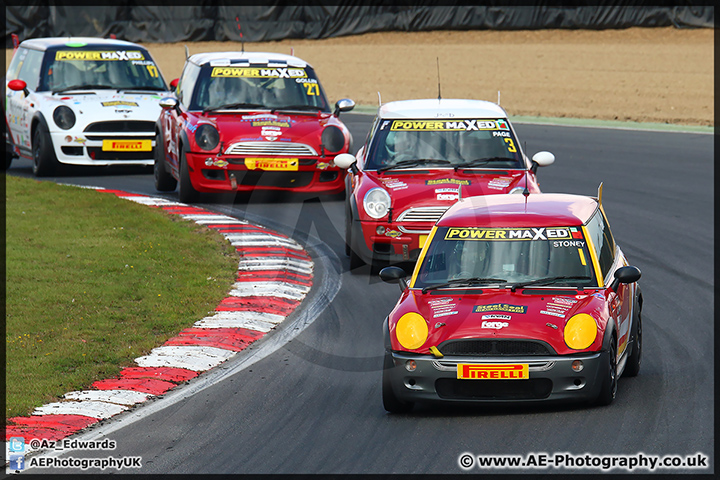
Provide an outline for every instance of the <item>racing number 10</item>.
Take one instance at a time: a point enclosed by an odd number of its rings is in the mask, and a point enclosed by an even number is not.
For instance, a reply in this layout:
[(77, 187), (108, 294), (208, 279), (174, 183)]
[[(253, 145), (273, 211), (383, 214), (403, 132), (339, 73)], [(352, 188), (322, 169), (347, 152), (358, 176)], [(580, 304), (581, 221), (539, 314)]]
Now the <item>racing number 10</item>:
[(517, 152), (516, 148), (512, 139), (510, 138), (504, 138), (504, 140), (507, 144), (508, 151), (512, 153), (513, 153)]
[(305, 86), (306, 90), (306, 94), (310, 96), (310, 95), (314, 95), (315, 96), (319, 95), (319, 84), (306, 83), (302, 84)]

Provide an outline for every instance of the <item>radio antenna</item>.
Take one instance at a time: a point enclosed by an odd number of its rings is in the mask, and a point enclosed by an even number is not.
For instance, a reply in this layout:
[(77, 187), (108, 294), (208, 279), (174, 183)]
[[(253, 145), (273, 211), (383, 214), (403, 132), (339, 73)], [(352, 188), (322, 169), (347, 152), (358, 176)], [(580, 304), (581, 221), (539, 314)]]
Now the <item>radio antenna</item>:
[(497, 104), (499, 107), (500, 103), (500, 92), (498, 89), (498, 97)]
[(438, 86), (438, 99), (440, 102), (441, 98), (441, 89), (440, 76), (439, 61), (439, 57), (436, 57), (437, 62), (437, 66)]
[(382, 106), (381, 95), (379, 91), (377, 92), (378, 96), (378, 100), (379, 106)]
[[(527, 204), (527, 198), (530, 194), (528, 187), (528, 169), (526, 169), (525, 172), (525, 187), (522, 193), (525, 197), (526, 201), (526, 206)], [(525, 143), (524, 141), (525, 151), (527, 151), (526, 141)], [(522, 154), (524, 157), (524, 152)]]
[(239, 17), (237, 16), (236, 15), (237, 28), (238, 28), (241, 44), (241, 53), (244, 53), (244, 42), (243, 35), (241, 30), (241, 26), (239, 21)]

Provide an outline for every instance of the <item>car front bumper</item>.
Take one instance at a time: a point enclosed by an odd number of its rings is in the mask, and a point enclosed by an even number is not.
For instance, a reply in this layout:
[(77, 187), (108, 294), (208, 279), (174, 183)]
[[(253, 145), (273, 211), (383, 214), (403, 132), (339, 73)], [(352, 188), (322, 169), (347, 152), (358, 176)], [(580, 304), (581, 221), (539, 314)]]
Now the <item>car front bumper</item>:
[(188, 164), (190, 168), (190, 175), (193, 187), (199, 192), (246, 192), (256, 190), (270, 190), (335, 194), (344, 191), (345, 187), (344, 179), (345, 171), (335, 167), (330, 167), (326, 160), (320, 159), (307, 165), (300, 164), (297, 170), (248, 170), (244, 164), (244, 159), (227, 156), (218, 157), (212, 153), (187, 153)]
[[(481, 357), (447, 356), (438, 359), (432, 356), (391, 351), (393, 366), (388, 372), (393, 391), (398, 399), (405, 402), (454, 403), (478, 403), (495, 404), (576, 401), (593, 401), (598, 397), (608, 364), (607, 351), (565, 356), (521, 357)], [(529, 379), (519, 380), (457, 380), (457, 367), (458, 363), (473, 364), (529, 364)], [(582, 361), (583, 367), (580, 372), (573, 371), (572, 364), (576, 359)], [(415, 361), (415, 370), (411, 372), (406, 367), (407, 361)]]
[[(69, 130), (71, 131), (56, 131), (50, 133), (55, 154), (59, 163), (63, 164), (83, 166), (107, 166), (114, 165), (153, 166), (154, 160), (155, 138), (146, 134), (141, 134), (126, 136), (116, 136), (111, 133), (101, 134)], [(124, 142), (124, 148), (115, 150), (103, 150), (103, 140), (120, 140)], [(150, 149), (141, 150), (137, 147), (142, 143), (144, 149), (149, 143)]]
[[(377, 263), (400, 263), (416, 261), (432, 227), (432, 223), (421, 227), (413, 226), (411, 232), (404, 224), (390, 223), (381, 221), (365, 222), (354, 218), (351, 227), (351, 248), (366, 264)], [(385, 229), (383, 233), (376, 232), (379, 225)]]

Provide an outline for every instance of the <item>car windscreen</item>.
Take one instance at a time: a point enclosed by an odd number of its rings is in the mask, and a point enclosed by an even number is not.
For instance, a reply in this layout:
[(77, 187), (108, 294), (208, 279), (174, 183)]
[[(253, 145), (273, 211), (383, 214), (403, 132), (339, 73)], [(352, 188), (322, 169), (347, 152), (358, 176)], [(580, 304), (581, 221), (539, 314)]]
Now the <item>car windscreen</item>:
[[(366, 161), (365, 169), (375, 169), (406, 165), (423, 167), (423, 163), (429, 164), (447, 161), (446, 167), (505, 169), (520, 169), (525, 168), (519, 145), (509, 124), (506, 119), (474, 119), (431, 120), (423, 119), (389, 119), (380, 121)], [(422, 160), (417, 164), (411, 165), (414, 160)]]
[(529, 282), (537, 282), (541, 285), (564, 286), (597, 286), (589, 250), (581, 227), (553, 227), (523, 228), (438, 227), (420, 265), (414, 287), (422, 288), (471, 279), (473, 284), (511, 286)]
[(202, 68), (196, 83), (190, 107), (191, 110), (251, 109), (255, 108), (296, 110), (312, 112), (329, 112), (329, 106), (321, 86), (312, 68), (279, 67), (215, 66), (207, 65)]
[(41, 77), (41, 86), (42, 90), (60, 91), (77, 88), (82, 89), (97, 89), (102, 88), (165, 91), (167, 88), (158, 68), (148, 52), (140, 49), (112, 50), (106, 49), (71, 48), (48, 51)]

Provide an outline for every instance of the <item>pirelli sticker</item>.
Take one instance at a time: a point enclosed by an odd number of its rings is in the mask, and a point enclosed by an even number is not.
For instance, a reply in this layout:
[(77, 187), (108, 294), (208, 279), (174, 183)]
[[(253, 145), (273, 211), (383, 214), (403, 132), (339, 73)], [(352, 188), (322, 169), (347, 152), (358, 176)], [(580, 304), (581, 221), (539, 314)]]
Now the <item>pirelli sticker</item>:
[(518, 380), (529, 379), (529, 364), (457, 364), (457, 379), (470, 380), (498, 379), (507, 380)]
[(299, 159), (295, 158), (245, 158), (245, 165), (248, 170), (256, 170), (254, 169), (269, 171), (298, 171)]
[(102, 151), (145, 151), (147, 152), (152, 151), (152, 147), (151, 140), (103, 140), (102, 147)]
[(260, 78), (306, 78), (307, 74), (304, 69), (296, 68), (262, 68), (234, 67), (213, 67), (211, 73), (211, 77)]
[(501, 303), (495, 303), (497, 304), (478, 305), (474, 306), (473, 313), (498, 312), (505, 312), (523, 314), (527, 312), (527, 305), (516, 305)]
[(509, 131), (509, 126), (506, 120), (502, 119), (493, 120), (483, 119), (459, 119), (457, 120), (394, 120), (390, 127), (390, 131), (469, 131), (492, 130), (504, 130)]
[(466, 228), (449, 228), (445, 236), (445, 240), (463, 240), (504, 241), (560, 240), (573, 238), (569, 227), (511, 228), (494, 228), (490, 229), (471, 227)]
[(70, 51), (60, 50), (56, 52), (55, 61), (133, 61), (144, 60), (145, 58), (142, 52), (138, 51), (126, 51), (122, 50), (116, 51), (80, 51), (72, 50)]

